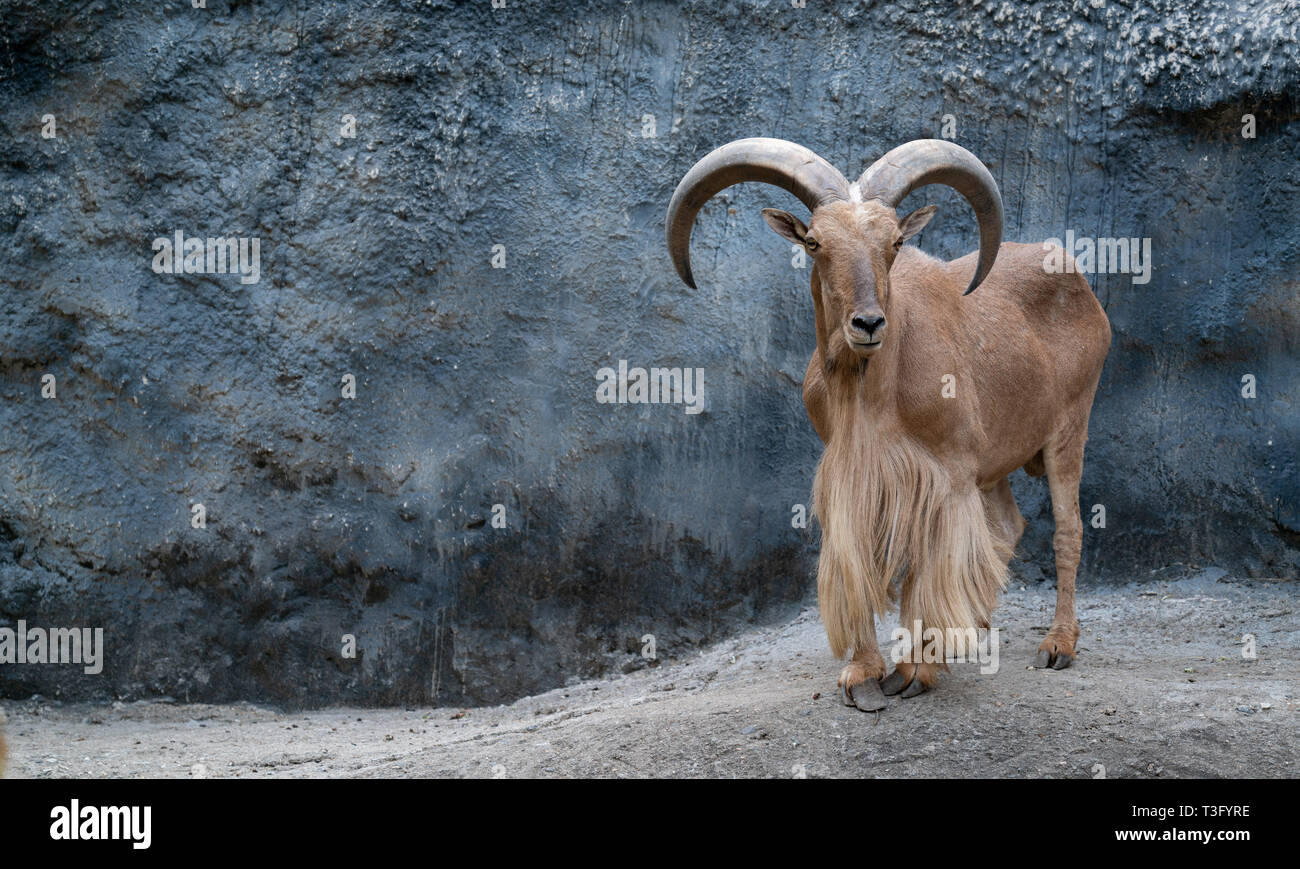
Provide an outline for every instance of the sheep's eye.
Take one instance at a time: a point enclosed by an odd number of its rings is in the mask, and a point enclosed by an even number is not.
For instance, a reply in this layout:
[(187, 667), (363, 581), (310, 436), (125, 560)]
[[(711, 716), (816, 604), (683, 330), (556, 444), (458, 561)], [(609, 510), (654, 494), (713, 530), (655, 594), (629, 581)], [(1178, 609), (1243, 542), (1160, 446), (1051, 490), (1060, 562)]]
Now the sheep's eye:
[(896, 251), (900, 249), (904, 243), (902, 238), (895, 241), (893, 246)]
[(805, 245), (807, 250), (811, 251), (815, 250), (819, 247), (819, 243), (815, 239), (809, 238), (805, 238)]

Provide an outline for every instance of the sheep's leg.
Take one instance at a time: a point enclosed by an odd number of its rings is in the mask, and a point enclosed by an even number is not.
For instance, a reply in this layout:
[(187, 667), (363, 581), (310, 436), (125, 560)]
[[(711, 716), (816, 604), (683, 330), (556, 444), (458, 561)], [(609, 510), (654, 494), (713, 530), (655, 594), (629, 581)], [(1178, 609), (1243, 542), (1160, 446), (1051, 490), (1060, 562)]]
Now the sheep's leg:
[(1049, 484), (1055, 525), (1053, 542), (1058, 580), (1056, 607), (1052, 625), (1038, 651), (1035, 666), (1039, 668), (1063, 669), (1071, 665), (1076, 655), (1075, 644), (1078, 640), (1079, 630), (1074, 607), (1076, 575), (1081, 553), (1082, 529), (1078, 497), (1083, 458), (1083, 437), (1069, 439), (1063, 446), (1043, 450)]
[(842, 669), (838, 681), (841, 699), (845, 705), (854, 706), (862, 711), (878, 711), (887, 705), (887, 701), (881, 690), (880, 679), (885, 675), (885, 664), (874, 638), (874, 616), (870, 626), (861, 633), (859, 647), (855, 649), (851, 662)]
[(1000, 553), (1009, 561), (1027, 525), (1014, 499), (1008, 478), (1004, 477), (1000, 482), (982, 494), (991, 525), (999, 540)]
[[(914, 643), (910, 660), (895, 661), (895, 669), (882, 683), (882, 692), (888, 696), (898, 695), (904, 698), (914, 697), (930, 689), (937, 681), (940, 665), (918, 659), (922, 646), (921, 637), (912, 637)], [(901, 590), (900, 621), (904, 628), (911, 632), (919, 619), (919, 614), (915, 605), (915, 572), (909, 569), (903, 582)]]

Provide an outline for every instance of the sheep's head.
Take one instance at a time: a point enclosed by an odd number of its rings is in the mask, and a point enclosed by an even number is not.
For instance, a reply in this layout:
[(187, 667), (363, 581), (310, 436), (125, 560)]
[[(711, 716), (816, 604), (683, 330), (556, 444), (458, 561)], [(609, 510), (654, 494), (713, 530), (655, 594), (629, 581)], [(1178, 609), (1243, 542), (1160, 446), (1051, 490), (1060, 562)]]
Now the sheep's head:
[(808, 226), (789, 212), (768, 208), (761, 212), (770, 226), (780, 235), (804, 247), (817, 264), (821, 285), (821, 296), (833, 357), (846, 350), (865, 358), (876, 352), (884, 342), (889, 321), (891, 298), (889, 272), (903, 244), (925, 227), (937, 209), (927, 205), (899, 219), (893, 209), (874, 200), (865, 203), (836, 201), (817, 207)]
[(962, 193), (975, 210), (980, 226), (980, 255), (976, 273), (965, 293), (973, 291), (991, 270), (1002, 235), (1002, 204), (995, 180), (972, 153), (943, 140), (917, 140), (894, 149), (867, 169), (851, 187), (836, 169), (812, 151), (787, 141), (762, 138), (739, 140), (717, 149), (698, 162), (679, 183), (669, 208), (667, 222), (668, 247), (679, 274), (687, 285), (695, 287), (689, 261), (689, 242), (695, 216), (704, 203), (722, 189), (742, 181), (762, 181), (782, 187), (797, 196), (812, 212), (808, 225), (789, 212), (765, 208), (762, 215), (777, 233), (806, 248), (818, 266), (823, 310), (834, 356), (845, 350), (867, 358), (881, 347), (888, 330), (890, 299), (889, 272), (902, 245), (927, 225), (937, 208), (927, 205), (899, 218), (894, 207), (913, 189), (932, 183), (947, 184)]

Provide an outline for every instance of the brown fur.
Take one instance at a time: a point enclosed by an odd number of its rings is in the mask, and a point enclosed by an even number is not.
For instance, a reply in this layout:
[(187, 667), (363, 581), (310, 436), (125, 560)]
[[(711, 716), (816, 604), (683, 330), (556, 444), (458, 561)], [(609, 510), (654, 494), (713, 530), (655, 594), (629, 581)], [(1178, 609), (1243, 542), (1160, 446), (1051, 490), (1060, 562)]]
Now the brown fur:
[(983, 501), (977, 491), (957, 492), (945, 468), (925, 449), (903, 432), (891, 436), (875, 431), (869, 418), (851, 413), (852, 405), (833, 429), (841, 434), (828, 443), (814, 481), (814, 510), (824, 532), (818, 572), (819, 606), (833, 654), (840, 658), (849, 650), (874, 642), (874, 615), (886, 612), (890, 584), (908, 564), (913, 566), (904, 585), (901, 607), (907, 625), (911, 616), (919, 617), (926, 626), (987, 626), (998, 589), (1003, 586), (1007, 553), (1002, 552), (986, 518)]
[[(976, 253), (944, 263), (902, 243), (930, 219), (924, 208), (900, 221), (893, 209), (873, 202), (833, 202), (816, 209), (808, 227), (783, 212), (768, 220), (783, 236), (813, 243), (812, 287), (818, 344), (804, 379), (804, 398), (810, 419), (826, 446), (814, 483), (814, 507), (824, 535), (818, 573), (819, 603), (832, 651), (838, 658), (853, 648), (853, 662), (840, 678), (851, 682), (883, 675), (883, 662), (876, 647), (874, 617), (885, 612), (891, 582), (901, 578), (901, 623), (946, 628), (987, 627), (1010, 557), (1025, 525), (1005, 477), (1017, 468), (1049, 477), (1055, 520), (1058, 603), (1053, 625), (1041, 648), (1072, 658), (1078, 633), (1072, 602), (1082, 531), (1077, 494), (1090, 409), (1110, 340), (1108, 320), (1081, 274), (1047, 274), (1041, 245), (1003, 244), (993, 269), (973, 295), (961, 296), (976, 264)], [(885, 319), (875, 348), (851, 344), (854, 317)], [(928, 686), (939, 668), (923, 663), (916, 674)]]

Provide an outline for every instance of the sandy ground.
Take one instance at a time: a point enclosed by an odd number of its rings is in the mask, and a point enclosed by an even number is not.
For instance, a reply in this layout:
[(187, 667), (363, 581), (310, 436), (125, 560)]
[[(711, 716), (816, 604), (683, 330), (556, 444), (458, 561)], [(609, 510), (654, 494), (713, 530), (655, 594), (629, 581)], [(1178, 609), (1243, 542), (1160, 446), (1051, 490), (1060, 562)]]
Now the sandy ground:
[[(1295, 777), (1300, 759), (1300, 631), (1294, 581), (1235, 580), (1212, 570), (1195, 578), (1082, 591), (1080, 659), (1063, 672), (1028, 668), (1052, 613), (1053, 589), (1013, 587), (995, 615), (1001, 636), (999, 672), (982, 676), (976, 664), (956, 665), (932, 693), (892, 702), (881, 714), (841, 706), (834, 686), (840, 664), (831, 658), (814, 610), (782, 626), (758, 629), (677, 661), (662, 647), (656, 664), (631, 674), (584, 682), (495, 708), (341, 709), (287, 713), (245, 704), (224, 706), (147, 702), (98, 706), (56, 704), (39, 698), (6, 704), (13, 778), (86, 777), (1050, 777)], [(1242, 635), (1257, 637), (1257, 660), (1242, 658)]]

